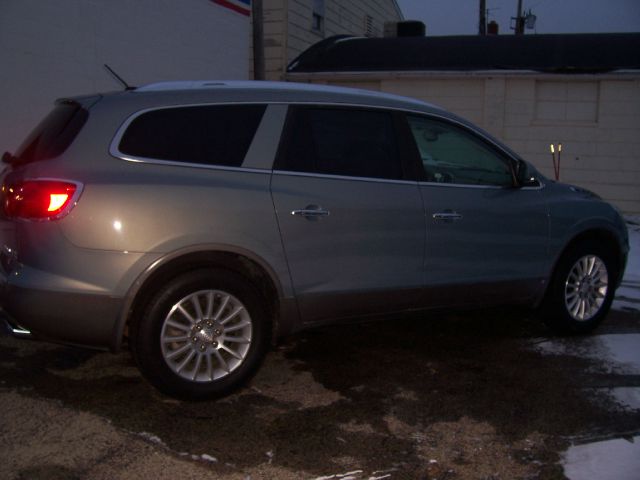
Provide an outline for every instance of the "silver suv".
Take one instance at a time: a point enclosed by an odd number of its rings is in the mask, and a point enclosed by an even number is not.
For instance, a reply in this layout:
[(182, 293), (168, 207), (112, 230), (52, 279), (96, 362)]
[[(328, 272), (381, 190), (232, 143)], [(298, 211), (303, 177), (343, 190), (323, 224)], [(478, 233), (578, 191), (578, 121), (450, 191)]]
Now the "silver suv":
[(14, 154), (4, 154), (0, 240), (0, 302), (5, 326), (14, 334), (116, 351), (127, 342), (144, 376), (162, 392), (184, 398), (211, 398), (230, 392), (254, 374), (273, 339), (312, 326), (351, 318), (421, 309), (483, 307), (499, 304), (522, 304), (537, 308), (548, 325), (558, 331), (580, 333), (594, 329), (606, 315), (624, 270), (628, 249), (627, 228), (617, 211), (590, 191), (550, 181), (497, 140), (466, 121), (435, 106), (407, 98), (356, 90), (292, 84), (237, 82), (180, 82), (149, 85), (129, 91), (61, 100)]

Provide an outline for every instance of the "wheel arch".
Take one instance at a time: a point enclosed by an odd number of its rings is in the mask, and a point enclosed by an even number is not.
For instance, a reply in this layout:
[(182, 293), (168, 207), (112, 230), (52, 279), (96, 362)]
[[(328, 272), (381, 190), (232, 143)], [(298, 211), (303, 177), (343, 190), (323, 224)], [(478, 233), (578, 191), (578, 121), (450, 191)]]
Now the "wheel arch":
[(283, 295), (282, 287), (275, 272), (265, 261), (258, 257), (241, 249), (209, 248), (190, 249), (171, 253), (156, 261), (143, 272), (129, 290), (125, 298), (125, 303), (115, 327), (112, 343), (112, 350), (116, 351), (120, 350), (131, 320), (142, 313), (142, 310), (160, 286), (182, 274), (196, 269), (209, 268), (218, 268), (227, 269), (241, 275), (253, 284), (264, 300), (273, 324), (274, 334), (277, 330), (281, 299)]
[(615, 262), (615, 287), (617, 288), (622, 279), (622, 266), (624, 263), (624, 252), (615, 233), (608, 229), (604, 228), (594, 228), (580, 232), (572, 237), (556, 257), (550, 275), (550, 281), (546, 284), (545, 295), (552, 282), (551, 281), (557, 269), (558, 265), (568, 252), (575, 248), (582, 243), (592, 241), (602, 244), (613, 253), (612, 257)]

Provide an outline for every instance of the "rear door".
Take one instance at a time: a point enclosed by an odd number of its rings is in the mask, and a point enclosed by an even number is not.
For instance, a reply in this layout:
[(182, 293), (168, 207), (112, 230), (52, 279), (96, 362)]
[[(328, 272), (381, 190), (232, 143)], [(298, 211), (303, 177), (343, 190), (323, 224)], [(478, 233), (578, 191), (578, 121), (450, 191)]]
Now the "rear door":
[(271, 189), (291, 276), (302, 317), (307, 322), (355, 314), (388, 312), (413, 306), (423, 284), (424, 239), (425, 229), (423, 206), (417, 182), (408, 180), (401, 150), (396, 136), (398, 119), (395, 114), (382, 110), (312, 106), (298, 106), (291, 109), (287, 122), (286, 131), (273, 174)]

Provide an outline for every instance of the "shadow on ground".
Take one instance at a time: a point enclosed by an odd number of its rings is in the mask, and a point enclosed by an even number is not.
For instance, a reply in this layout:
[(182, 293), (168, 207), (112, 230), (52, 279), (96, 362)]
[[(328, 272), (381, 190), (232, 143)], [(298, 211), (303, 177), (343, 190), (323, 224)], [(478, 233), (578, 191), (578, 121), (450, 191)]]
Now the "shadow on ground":
[[(319, 475), (358, 468), (368, 472), (395, 471), (393, 478), (466, 478), (460, 471), (501, 472), (500, 478), (536, 475), (540, 478), (563, 478), (557, 456), (571, 437), (640, 430), (640, 414), (619, 408), (598, 389), (585, 388), (591, 371), (598, 370), (592, 359), (561, 356), (543, 356), (532, 347), (549, 333), (541, 325), (520, 312), (492, 311), (479, 314), (463, 314), (434, 317), (416, 316), (371, 323), (321, 328), (290, 338), (269, 355), (263, 368), (248, 388), (222, 401), (193, 403), (177, 401), (161, 396), (140, 377), (127, 352), (116, 355), (0, 338), (0, 379), (4, 388), (17, 389), (21, 394), (61, 401), (65, 406), (97, 414), (129, 432), (146, 432), (161, 439), (173, 452), (213, 456), (219, 461), (211, 467), (221, 470), (245, 470), (267, 462), (284, 468)], [(604, 331), (640, 332), (640, 314), (612, 312)]]

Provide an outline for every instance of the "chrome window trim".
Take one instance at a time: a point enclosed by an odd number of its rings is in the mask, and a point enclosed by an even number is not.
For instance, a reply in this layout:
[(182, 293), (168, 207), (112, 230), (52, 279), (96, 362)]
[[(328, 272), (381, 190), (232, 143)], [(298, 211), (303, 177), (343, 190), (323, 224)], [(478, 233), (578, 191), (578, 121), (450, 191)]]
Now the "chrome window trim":
[(515, 187), (511, 186), (488, 185), (476, 184), (446, 183), (440, 182), (428, 182), (418, 182), (419, 186), (442, 187), (461, 188), (482, 189), (503, 190), (508, 190), (515, 189)]
[[(424, 111), (395, 106), (373, 105), (369, 104), (313, 101), (306, 102), (302, 101), (278, 101), (258, 100), (256, 101), (242, 101), (190, 103), (180, 104), (164, 105), (146, 108), (132, 113), (123, 123), (118, 129), (110, 145), (109, 151), (111, 155), (117, 158), (124, 156), (117, 148), (126, 129), (134, 119), (143, 114), (151, 111), (174, 108), (205, 106), (230, 105), (264, 105), (268, 107), (270, 105), (285, 105), (288, 107), (301, 105), (306, 106), (312, 105), (320, 107), (339, 107), (385, 110), (434, 117), (455, 124), (481, 138), (500, 150), (508, 157), (515, 160), (512, 154), (490, 138), (486, 137), (483, 133), (472, 129), (466, 124), (448, 116), (437, 112)], [(427, 103), (424, 107), (431, 108)]]
[(338, 175), (307, 172), (301, 172), (285, 170), (273, 170), (273, 175), (294, 176), (330, 179), (341, 180), (365, 182), (376, 183), (399, 184), (417, 186), (418, 182), (414, 180), (408, 180), (388, 179), (372, 177), (362, 177)]
[(193, 163), (167, 160), (158, 160), (150, 158), (128, 156), (120, 154), (117, 155), (111, 154), (118, 159), (134, 163), (151, 164), (158, 165), (175, 166), (201, 169), (226, 171), (235, 172), (242, 172), (268, 174), (271, 174), (271, 170), (259, 169), (260, 168), (235, 167), (197, 163)]
[[(109, 147), (109, 153), (114, 157), (128, 162), (166, 165), (171, 166), (183, 166), (194, 168), (229, 171), (239, 171), (255, 173), (274, 173), (290, 175), (313, 176), (341, 179), (354, 179), (360, 181), (371, 181), (425, 185), (485, 188), (509, 188), (511, 187), (458, 184), (444, 184), (415, 180), (400, 180), (380, 179), (372, 177), (355, 177), (288, 171), (242, 167), (244, 166), (234, 167), (164, 160), (127, 155), (119, 151), (118, 147), (124, 133), (130, 124), (139, 116), (147, 112), (165, 109), (204, 106), (231, 105), (265, 105), (266, 109), (263, 118), (267, 115), (268, 107), (272, 105), (277, 106), (283, 105), (287, 107), (304, 106), (309, 106), (343, 108), (359, 108), (399, 112), (435, 118), (458, 126), (490, 144), (512, 161), (518, 160), (513, 154), (481, 132), (458, 120), (437, 112), (419, 110), (397, 106), (373, 105), (364, 103), (309, 101), (277, 101), (259, 100), (257, 101), (226, 101), (164, 105), (141, 109), (131, 114), (118, 129)], [(544, 181), (538, 179), (541, 185), (537, 187), (521, 187), (522, 190), (539, 190), (545, 187)], [(246, 161), (253, 145), (253, 141), (242, 164)], [(262, 120), (255, 134), (260, 130), (262, 125)], [(428, 108), (432, 108), (429, 104), (424, 105)]]
[(541, 186), (531, 187), (503, 186), (495, 185), (480, 185), (472, 184), (450, 183), (437, 182), (419, 181), (417, 185), (421, 186), (447, 187), (460, 188), (488, 189), (522, 190), (528, 190), (526, 191), (540, 190), (546, 186), (540, 179), (537, 179)]

